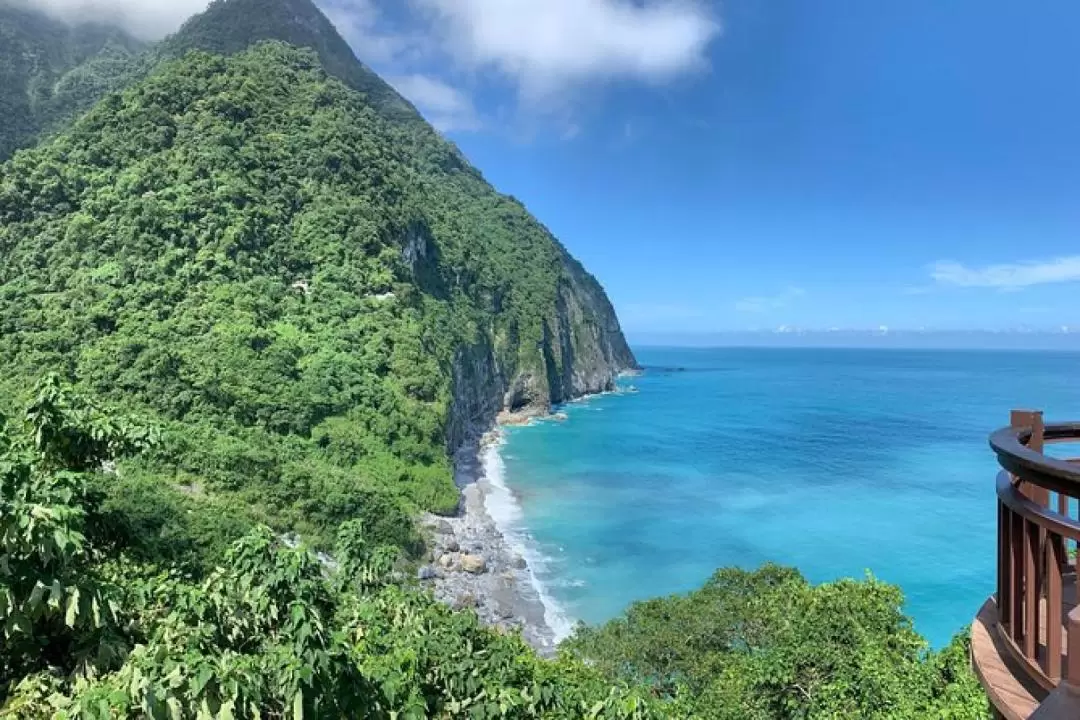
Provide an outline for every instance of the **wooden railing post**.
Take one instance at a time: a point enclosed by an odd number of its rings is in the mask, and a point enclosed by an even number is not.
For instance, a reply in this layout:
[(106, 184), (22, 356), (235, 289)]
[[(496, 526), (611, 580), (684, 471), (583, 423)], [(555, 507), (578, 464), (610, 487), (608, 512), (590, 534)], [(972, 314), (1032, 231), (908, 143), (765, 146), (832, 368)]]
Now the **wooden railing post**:
[[(1041, 454), (1044, 450), (1044, 424), (1042, 411), (1022, 410), (1012, 410), (1010, 417), (1010, 426), (1015, 429), (1030, 428), (1032, 433), (1027, 445), (1029, 449)], [(1045, 507), (1049, 505), (1049, 490), (1025, 482), (1021, 482), (1020, 487), (1022, 492), (1033, 501)]]
[(1044, 671), (1052, 681), (1057, 682), (1062, 676), (1062, 629), (1060, 620), (1063, 610), (1063, 569), (1068, 563), (1063, 540), (1059, 535), (1051, 534), (1048, 540), (1045, 553), (1046, 603), (1046, 647)]
[[(1028, 659), (1035, 662), (1038, 656), (1040, 615), (1039, 611), (1045, 553), (1046, 532), (1036, 524), (1016, 517), (1020, 522), (1013, 525), (1012, 532), (1020, 536), (1012, 538), (1019, 546), (1019, 573), (1011, 578), (1015, 592), (1011, 604), (1013, 627), (1010, 628), (1012, 636)], [(1042, 454), (1044, 447), (1044, 425), (1041, 411), (1013, 410), (1010, 416), (1010, 426), (1015, 429), (1030, 429), (1031, 434), (1026, 444), (1029, 449)], [(1041, 507), (1049, 507), (1049, 490), (1025, 481), (1021, 478), (1014, 478), (1023, 494)]]
[(1068, 615), (1067, 620), (1067, 665), (1065, 675), (1065, 683), (1080, 692), (1080, 606), (1076, 606)]

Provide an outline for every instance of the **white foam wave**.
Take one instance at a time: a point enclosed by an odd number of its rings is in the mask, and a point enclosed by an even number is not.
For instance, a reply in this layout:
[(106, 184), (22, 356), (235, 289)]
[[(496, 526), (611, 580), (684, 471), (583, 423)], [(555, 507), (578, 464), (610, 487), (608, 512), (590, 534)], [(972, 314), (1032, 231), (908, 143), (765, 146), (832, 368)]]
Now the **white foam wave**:
[(538, 577), (548, 566), (550, 559), (541, 553), (524, 526), (523, 515), (519, 502), (506, 483), (506, 469), (500, 450), (503, 442), (501, 438), (485, 447), (481, 458), (484, 474), (489, 487), (485, 497), (485, 509), (512, 549), (526, 559), (530, 581), (544, 608), (545, 621), (554, 634), (556, 643), (571, 635), (576, 623), (550, 594)]

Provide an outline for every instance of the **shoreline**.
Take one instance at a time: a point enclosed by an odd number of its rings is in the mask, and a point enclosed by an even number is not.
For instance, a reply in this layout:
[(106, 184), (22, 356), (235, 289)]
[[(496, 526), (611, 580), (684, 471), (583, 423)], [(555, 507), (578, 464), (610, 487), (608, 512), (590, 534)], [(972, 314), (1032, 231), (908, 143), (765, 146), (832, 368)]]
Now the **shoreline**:
[[(504, 428), (527, 426), (537, 422), (564, 422), (569, 417), (557, 407), (547, 411), (534, 408), (499, 413), (494, 426), (485, 433), (475, 433), (454, 455), (454, 481), (462, 495), (456, 515), (449, 517), (425, 514), (420, 524), (429, 534), (429, 564), (421, 567), (418, 578), (433, 590), (435, 598), (455, 609), (473, 608), (483, 623), (500, 631), (520, 631), (525, 641), (544, 657), (554, 657), (558, 643), (572, 634), (576, 621), (567, 615), (533, 571), (547, 561), (530, 540), (519, 503), (506, 482), (503, 461), (499, 451), (505, 440)], [(585, 403), (598, 396), (638, 392), (632, 387), (604, 392), (591, 393), (569, 400), (567, 404)], [(639, 376), (642, 371), (623, 371), (619, 378)]]
[(424, 516), (421, 524), (432, 534), (430, 565), (420, 568), (420, 579), (430, 581), (436, 599), (456, 609), (473, 608), (483, 623), (502, 631), (520, 631), (525, 641), (544, 656), (553, 656), (558, 642), (569, 633), (573, 625), (561, 613), (533, 572), (531, 565), (539, 559), (513, 526), (521, 511), (501, 475), (501, 458), (498, 453), (504, 437), (500, 427), (496, 427), (464, 445), (454, 456), (454, 480), (461, 493), (459, 511), (455, 517)]

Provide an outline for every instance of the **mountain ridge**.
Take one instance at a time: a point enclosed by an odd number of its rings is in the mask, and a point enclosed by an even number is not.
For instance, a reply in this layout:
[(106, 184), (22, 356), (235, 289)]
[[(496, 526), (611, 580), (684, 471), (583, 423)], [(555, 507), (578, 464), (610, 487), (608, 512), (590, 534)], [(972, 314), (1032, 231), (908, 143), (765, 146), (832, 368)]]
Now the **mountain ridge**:
[(158, 49), (159, 54), (166, 57), (178, 57), (194, 49), (225, 55), (241, 52), (254, 43), (265, 40), (277, 40), (300, 47), (309, 47), (317, 52), (326, 71), (353, 89), (366, 95), (369, 101), (380, 113), (393, 120), (405, 122), (422, 121), (422, 117), (412, 104), (356, 57), (355, 53), (324, 13), (310, 0), (213, 0), (205, 11), (187, 20), (180, 29), (162, 41)]
[[(0, 167), (0, 247), (9, 261), (0, 273), (0, 306), (5, 310), (0, 355), (11, 397), (43, 369), (58, 369), (98, 395), (158, 416), (171, 428), (172, 445), (144, 474), (189, 478), (228, 503), (239, 502), (282, 529), (300, 529), (319, 543), (341, 519), (360, 513), (402, 547), (417, 547), (395, 518), (457, 507), (448, 456), (507, 410), (537, 413), (574, 397), (612, 389), (619, 372), (637, 366), (602, 287), (517, 200), (496, 193), (447, 141), (355, 59), (354, 82), (367, 82), (363, 92), (325, 67), (327, 52), (342, 62), (348, 47), (317, 8), (303, 0), (220, 0), (153, 51), (168, 59), (122, 93), (109, 95), (68, 131)], [(288, 476), (301, 489), (286, 501), (267, 496), (265, 490)], [(267, 35), (308, 37), (317, 47), (296, 51)], [(248, 465), (246, 445), (265, 456), (240, 476), (228, 469)], [(269, 76), (260, 61), (293, 79), (295, 87)], [(235, 50), (252, 41), (257, 44), (224, 57), (200, 49)], [(281, 27), (295, 10), (308, 20)], [(351, 488), (338, 498), (325, 483)]]

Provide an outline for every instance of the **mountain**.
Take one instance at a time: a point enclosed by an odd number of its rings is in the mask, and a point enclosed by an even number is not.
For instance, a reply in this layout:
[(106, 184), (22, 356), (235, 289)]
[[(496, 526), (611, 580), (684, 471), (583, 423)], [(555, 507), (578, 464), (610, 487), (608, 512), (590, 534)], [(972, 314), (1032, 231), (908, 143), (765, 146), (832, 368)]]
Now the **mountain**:
[(325, 69), (324, 53), (342, 53), (343, 41), (311, 5), (290, 0), (225, 0), (185, 26), (165, 47), (215, 46), (211, 29), (229, 27), (227, 50), (264, 31), (318, 45), (309, 51), (270, 41), (227, 58), (196, 52), (156, 70), (122, 94), (111, 94), (67, 131), (0, 168), (0, 363), (0, 388), (14, 398), (46, 369), (56, 369), (99, 397), (154, 419), (166, 428), (164, 447), (126, 472), (131, 497), (181, 487), (169, 502), (185, 505), (198, 497), (208, 536), (228, 539), (238, 517), (300, 531), (319, 544), (348, 518), (361, 516), (381, 541), (418, 549), (408, 517), (422, 510), (449, 512), (458, 504), (447, 454), (505, 410), (541, 411), (578, 395), (612, 389), (617, 372), (636, 365), (610, 303), (597, 283), (519, 202), (496, 193), (447, 141), (386, 93), (393, 93), (360, 65), (329, 64), (353, 79), (347, 85)]
[(353, 89), (364, 94), (369, 105), (388, 118), (401, 122), (422, 122), (420, 115), (412, 105), (376, 74), (358, 60), (350, 47), (323, 13), (309, 0), (214, 0), (205, 12), (193, 17), (175, 34), (162, 43), (158, 52), (163, 56), (176, 58), (194, 49), (225, 55), (239, 53), (262, 40), (278, 40), (295, 46), (311, 48), (316, 51), (326, 72), (340, 80)]
[[(478, 345), (461, 345), (453, 370), (455, 391), (448, 433), (450, 447), (456, 447), (473, 427), (490, 425), (498, 410), (541, 410), (580, 395), (611, 389), (618, 370), (637, 367), (609, 300), (598, 282), (513, 198), (499, 197), (498, 201), (514, 216), (527, 216), (515, 253), (527, 253), (533, 231), (545, 237), (541, 244), (558, 256), (550, 260), (562, 268), (554, 285), (558, 297), (544, 299), (552, 312), (535, 340), (539, 353), (511, 338), (510, 346), (524, 353), (524, 360), (493, 352), (492, 337), (481, 338)], [(439, 175), (470, 175), (482, 192), (493, 192), (453, 144), (442, 138), (397, 91), (357, 59), (347, 42), (311, 0), (215, 0), (204, 13), (195, 16), (157, 49), (161, 57), (179, 57), (193, 48), (225, 56), (240, 52), (263, 40), (276, 40), (316, 51), (324, 70), (364, 96), (365, 104), (385, 119), (398, 131), (397, 142), (410, 147), (417, 157), (425, 157)], [(424, 234), (412, 237), (407, 253), (424, 255), (428, 249)], [(501, 297), (494, 297), (493, 313), (502, 314)], [(526, 255), (506, 262), (531, 262)], [(458, 178), (461, 183), (470, 184), (470, 179)], [(509, 328), (516, 338), (517, 327)]]
[(71, 26), (29, 8), (23, 3), (0, 0), (0, 98), (0, 117), (5, 118), (0, 131), (0, 161), (7, 158), (18, 148), (33, 144), (39, 136), (61, 127), (89, 108), (106, 93), (121, 88), (140, 73), (138, 58), (144, 49), (144, 45), (116, 27), (90, 23)]

